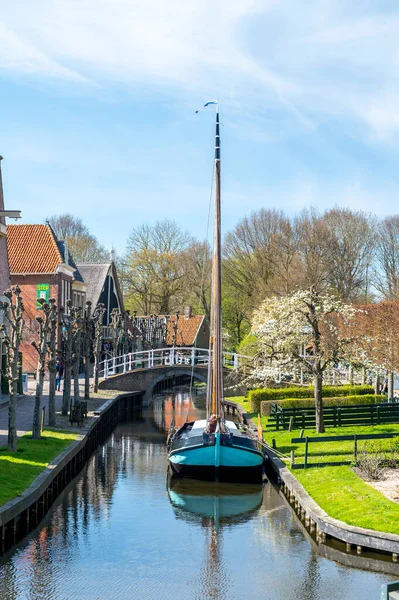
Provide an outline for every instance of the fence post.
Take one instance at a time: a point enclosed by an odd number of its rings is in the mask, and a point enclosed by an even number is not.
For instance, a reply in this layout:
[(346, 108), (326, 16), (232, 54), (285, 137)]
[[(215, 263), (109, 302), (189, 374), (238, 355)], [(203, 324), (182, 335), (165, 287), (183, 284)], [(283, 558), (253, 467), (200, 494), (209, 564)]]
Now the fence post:
[(105, 378), (108, 378), (108, 359), (105, 359), (104, 366), (104, 374)]
[(126, 373), (126, 354), (124, 354), (123, 357), (123, 373)]
[(194, 346), (191, 351), (191, 365), (195, 365), (195, 353), (196, 351)]
[(235, 352), (233, 355), (233, 369), (236, 370), (238, 369), (238, 356)]
[(295, 461), (295, 459), (294, 450), (291, 450), (290, 460), (291, 468), (294, 465)]
[(302, 418), (302, 428), (305, 429), (305, 414), (303, 411), (301, 416)]
[(337, 408), (335, 405), (333, 408), (333, 413), (334, 427), (336, 427), (337, 415)]
[(280, 417), (279, 413), (276, 413), (276, 429), (278, 432), (279, 428), (279, 417)]
[(305, 470), (307, 468), (308, 456), (308, 438), (306, 435), (305, 442), (305, 455), (304, 466)]
[(381, 406), (377, 405), (376, 410), (377, 414), (376, 416), (377, 424), (380, 424), (380, 407)]
[(340, 407), (337, 408), (338, 420), (338, 427), (342, 426), (341, 425), (341, 411)]
[(113, 360), (113, 373), (116, 374), (116, 357), (114, 356), (112, 360)]

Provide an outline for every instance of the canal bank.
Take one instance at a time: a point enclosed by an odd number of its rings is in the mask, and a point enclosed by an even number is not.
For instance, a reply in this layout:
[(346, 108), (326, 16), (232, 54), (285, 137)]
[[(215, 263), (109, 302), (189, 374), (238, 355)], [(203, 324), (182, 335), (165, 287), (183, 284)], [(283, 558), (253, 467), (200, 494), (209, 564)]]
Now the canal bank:
[[(369, 568), (377, 568), (378, 560), (389, 561), (396, 566), (390, 571), (397, 573), (397, 565), (399, 558), (399, 535), (349, 525), (328, 515), (313, 499), (302, 485), (275, 452), (265, 443), (265, 451), (267, 455), (267, 472), (274, 482), (279, 486), (287, 501), (308, 533), (311, 540), (316, 545), (317, 551), (326, 556), (334, 556), (334, 560), (346, 563), (351, 557), (358, 556), (363, 560), (366, 569), (369, 560)], [(234, 405), (244, 420), (248, 424), (255, 430), (255, 426), (239, 403), (234, 403), (230, 398), (229, 403), (232, 411)], [(348, 559), (346, 559), (344, 552), (348, 555)], [(352, 560), (355, 564), (360, 561)]]
[(0, 554), (2, 554), (36, 527), (52, 505), (54, 501), (62, 491), (82, 469), (96, 448), (105, 441), (118, 423), (131, 419), (136, 413), (142, 409), (143, 395), (142, 391), (118, 394), (107, 400), (98, 408), (93, 411), (93, 416), (89, 418), (86, 425), (80, 429), (77, 439), (73, 442), (46, 467), (27, 489), (22, 492), (21, 496), (13, 499), (0, 507)]
[(231, 500), (242, 494), (242, 486), (201, 485), (198, 495), (191, 489), (169, 488), (166, 474), (167, 456), (165, 442), (170, 407), (174, 403), (176, 412), (184, 420), (187, 414), (201, 418), (204, 403), (200, 397), (189, 402), (186, 394), (176, 392), (173, 398), (156, 398), (152, 408), (144, 410), (140, 419), (118, 425), (105, 442), (96, 449), (81, 472), (60, 495), (37, 528), (0, 558), (0, 599), (5, 600), (67, 600), (71, 599), (124, 600), (131, 598), (170, 600), (183, 597), (189, 600), (216, 598), (220, 600), (237, 600), (249, 596), (253, 600), (295, 600), (307, 598), (314, 600), (375, 600), (383, 583), (399, 577), (363, 570), (360, 565), (348, 567), (324, 558), (315, 550), (297, 517), (278, 488), (268, 483), (253, 494), (257, 502), (252, 503), (252, 493), (245, 493), (237, 514)]
[[(101, 445), (119, 423), (130, 420), (142, 406), (142, 392), (118, 394), (107, 400), (97, 409), (85, 428), (71, 445), (50, 464), (23, 494), (4, 505), (0, 509), (0, 552), (4, 552), (36, 527), (60, 493), (83, 468), (97, 446)], [(356, 566), (360, 564), (367, 568), (378, 569), (378, 560), (389, 560), (392, 568), (385, 562), (383, 569), (393, 573), (398, 573), (397, 555), (399, 551), (399, 536), (353, 527), (332, 518), (318, 506), (281, 460), (267, 447), (269, 476), (274, 480), (319, 553), (345, 564), (351, 561)], [(239, 404), (227, 401), (226, 406), (229, 413), (239, 413), (244, 422), (254, 429), (255, 427)], [(187, 415), (184, 408), (182, 418), (186, 419)], [(177, 406), (173, 404), (174, 414)]]

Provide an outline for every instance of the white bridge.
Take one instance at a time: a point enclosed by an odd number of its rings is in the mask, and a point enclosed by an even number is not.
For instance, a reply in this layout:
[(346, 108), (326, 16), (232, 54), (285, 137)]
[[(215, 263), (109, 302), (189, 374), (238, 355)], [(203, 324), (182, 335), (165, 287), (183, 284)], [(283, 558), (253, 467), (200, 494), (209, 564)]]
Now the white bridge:
[[(113, 375), (125, 373), (138, 369), (151, 369), (156, 367), (173, 366), (179, 366), (191, 367), (199, 366), (203, 367), (208, 365), (209, 361), (209, 349), (188, 347), (173, 347), (171, 348), (153, 349), (145, 351), (139, 351), (132, 353), (128, 353), (120, 356), (108, 358), (100, 363), (100, 377), (106, 379)], [(223, 352), (223, 366), (232, 370), (236, 370), (240, 367), (252, 365), (253, 358), (235, 353)]]
[[(163, 367), (180, 367), (200, 371), (209, 364), (209, 348), (180, 347), (169, 347), (133, 352), (118, 356), (108, 358), (100, 363), (99, 377), (105, 382), (111, 376), (123, 374), (138, 370), (158, 370)], [(278, 369), (265, 366), (262, 370), (265, 380), (273, 380), (280, 383), (305, 385), (311, 383), (310, 376), (301, 369)], [(354, 372), (349, 368), (341, 368), (331, 367), (324, 373), (324, 383), (333, 385), (347, 383), (366, 383), (365, 378), (359, 371)], [(240, 370), (244, 375), (250, 375), (254, 368), (254, 357), (228, 352), (223, 352), (223, 366), (227, 369), (234, 371)]]

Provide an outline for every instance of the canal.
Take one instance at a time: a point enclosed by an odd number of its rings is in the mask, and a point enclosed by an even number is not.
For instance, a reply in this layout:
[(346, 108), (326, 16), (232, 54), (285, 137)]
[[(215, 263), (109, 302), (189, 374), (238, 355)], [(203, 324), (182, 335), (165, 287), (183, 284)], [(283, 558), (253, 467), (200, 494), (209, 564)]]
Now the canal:
[(81, 473), (58, 498), (49, 513), (36, 530), (0, 559), (0, 600), (7, 600), (123, 600), (133, 599), (178, 600), (232, 600), (246, 598), (253, 600), (358, 600), (378, 600), (381, 584), (399, 578), (395, 576), (342, 565), (319, 555), (292, 510), (271, 483), (259, 486), (172, 483), (172, 487), (167, 483), (165, 437), (173, 412), (181, 421), (202, 416), (203, 400), (200, 395), (192, 402), (183, 391), (172, 396), (167, 394), (155, 397), (153, 406), (138, 421), (118, 426), (103, 446), (99, 447)]

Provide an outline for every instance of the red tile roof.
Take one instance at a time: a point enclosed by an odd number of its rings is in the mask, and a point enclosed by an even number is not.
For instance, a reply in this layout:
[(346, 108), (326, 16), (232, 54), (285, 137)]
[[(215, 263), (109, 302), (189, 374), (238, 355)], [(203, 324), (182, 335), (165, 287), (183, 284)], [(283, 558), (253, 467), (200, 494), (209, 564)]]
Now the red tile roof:
[(46, 225), (9, 225), (7, 228), (7, 240), (10, 270), (10, 274), (40, 273), (54, 273), (58, 265), (63, 262), (54, 234), (50, 226)]
[[(190, 346), (194, 345), (198, 331), (204, 318), (204, 315), (194, 315), (187, 319), (184, 315), (180, 315), (178, 320), (178, 324), (176, 344), (178, 346)], [(176, 320), (176, 315), (171, 315), (168, 322), (166, 341), (167, 345), (173, 345), (174, 327)]]

